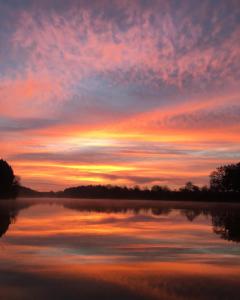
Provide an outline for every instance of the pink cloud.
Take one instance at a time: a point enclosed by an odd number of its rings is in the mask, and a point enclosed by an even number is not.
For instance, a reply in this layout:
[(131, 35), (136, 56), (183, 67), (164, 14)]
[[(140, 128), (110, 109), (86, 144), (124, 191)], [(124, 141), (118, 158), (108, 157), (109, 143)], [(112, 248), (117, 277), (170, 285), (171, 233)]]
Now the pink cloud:
[[(116, 9), (125, 15), (122, 21), (117, 20), (119, 16), (113, 16), (107, 11), (108, 1), (98, 1), (99, 12), (94, 14), (89, 9), (70, 6), (66, 11), (44, 10), (23, 10), (16, 12), (16, 26), (9, 36), (11, 43), (8, 55), (9, 63), (1, 74), (0, 91), (1, 117), (6, 118), (0, 123), (2, 155), (12, 157), (16, 154), (50, 152), (54, 157), (59, 150), (66, 151), (75, 147), (99, 150), (99, 145), (109, 144), (108, 161), (111, 155), (138, 168), (144, 178), (171, 177), (176, 181), (190, 177), (201, 178), (208, 175), (209, 170), (217, 165), (220, 158), (228, 161), (220, 149), (226, 149), (231, 157), (238, 151), (239, 137), (239, 123), (238, 114), (239, 92), (238, 82), (240, 66), (239, 55), (239, 30), (233, 23), (235, 19), (231, 16), (223, 21), (218, 11), (210, 15), (206, 23), (206, 14), (209, 7), (204, 3), (193, 17), (189, 11), (188, 5), (182, 4), (175, 12), (166, 1), (159, 1), (145, 9), (134, 1), (116, 1)], [(30, 127), (21, 131), (6, 131), (5, 119), (14, 120), (29, 118), (39, 118), (44, 120), (45, 116), (51, 121), (48, 126)], [(152, 143), (155, 147), (166, 143), (171, 147), (189, 147), (193, 154), (188, 154), (187, 163), (184, 155), (168, 152), (159, 154), (152, 150)], [(134, 171), (113, 175), (114, 180), (127, 181), (135, 176)], [(207, 150), (220, 154), (216, 159), (203, 159), (200, 152)], [(139, 151), (126, 152), (118, 145), (125, 142), (128, 149), (135, 143)], [(18, 166), (16, 161), (17, 171), (22, 172), (30, 182), (32, 174), (22, 166)], [(54, 182), (59, 171), (53, 168), (50, 172)], [(200, 173), (194, 171), (195, 166), (202, 165)], [(108, 93), (105, 88), (107, 84), (115, 93)], [(63, 161), (61, 175), (67, 172)], [(168, 95), (165, 90), (175, 93), (175, 98)], [(20, 62), (16, 68), (12, 61), (16, 62), (18, 57)], [(225, 34), (227, 21), (229, 23), (228, 34)], [(103, 169), (103, 175), (97, 176), (107, 180)], [(94, 90), (95, 77), (98, 85)], [(86, 138), (93, 144), (85, 142)], [(145, 164), (146, 169), (140, 169)], [(209, 84), (209, 90), (205, 87)]]
[(6, 78), (1, 81), (0, 86), (0, 104), (2, 107), (1, 111), (1, 115), (9, 116), (14, 117), (34, 117), (34, 116), (38, 117), (47, 113), (51, 105), (48, 101), (50, 100), (55, 101), (65, 94), (58, 82), (49, 77), (49, 74), (42, 76), (32, 72), (26, 72), (26, 74), (18, 74), (18, 76), (13, 78)]
[[(176, 24), (169, 10), (152, 25), (151, 18), (156, 13), (150, 10), (142, 12), (139, 6), (133, 11), (129, 10), (126, 22), (132, 25), (123, 30), (113, 21), (105, 20), (98, 16), (94, 18), (85, 10), (71, 11), (61, 16), (54, 13), (38, 16), (38, 21), (29, 13), (22, 14), (19, 27), (13, 38), (14, 43), (28, 51), (29, 57), (29, 67), (39, 74), (44, 72), (49, 73), (55, 78), (56, 74), (67, 90), (72, 84), (77, 84), (80, 79), (100, 73), (116, 72), (122, 81), (126, 70), (131, 78), (125, 78), (125, 81), (136, 80), (140, 77), (149, 83), (156, 81), (181, 86), (187, 76), (197, 79), (203, 77), (211, 79), (213, 72), (217, 72), (220, 80), (225, 79), (233, 62), (237, 62), (239, 51), (238, 32), (234, 31), (229, 38), (224, 41), (217, 47), (210, 45), (196, 49), (195, 45), (201, 40), (202, 32), (201, 26), (193, 23), (187, 16)], [(182, 54), (181, 48), (186, 49)]]

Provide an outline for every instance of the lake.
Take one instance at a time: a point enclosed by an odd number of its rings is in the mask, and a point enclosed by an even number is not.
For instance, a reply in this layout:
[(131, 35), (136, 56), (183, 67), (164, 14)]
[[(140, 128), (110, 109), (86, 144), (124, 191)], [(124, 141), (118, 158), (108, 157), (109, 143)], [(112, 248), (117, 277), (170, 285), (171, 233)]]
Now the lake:
[(240, 204), (149, 201), (121, 200), (44, 199), (20, 199), (13, 201), (0, 201), (0, 297), (5, 300), (80, 299), (86, 300), (99, 299), (129, 300), (142, 299), (169, 299), (173, 300), (192, 299), (240, 299)]

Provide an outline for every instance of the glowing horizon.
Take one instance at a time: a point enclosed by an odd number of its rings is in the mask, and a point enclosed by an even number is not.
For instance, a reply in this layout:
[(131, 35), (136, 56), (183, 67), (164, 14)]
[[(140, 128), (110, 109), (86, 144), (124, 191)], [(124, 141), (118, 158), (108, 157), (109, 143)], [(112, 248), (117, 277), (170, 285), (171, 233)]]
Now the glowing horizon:
[(239, 81), (240, 59), (239, 22), (240, 8), (237, 1), (202, 1), (198, 3), (189, 0), (182, 2), (154, 0), (150, 1), (65, 1), (61, 0), (43, 1), (10, 1), (0, 3), (0, 156), (11, 164), (23, 185), (43, 191), (62, 189), (69, 186), (84, 184), (106, 184), (151, 186), (157, 184), (178, 187), (190, 180), (199, 185), (208, 184), (208, 174), (219, 165), (240, 161), (240, 93)]

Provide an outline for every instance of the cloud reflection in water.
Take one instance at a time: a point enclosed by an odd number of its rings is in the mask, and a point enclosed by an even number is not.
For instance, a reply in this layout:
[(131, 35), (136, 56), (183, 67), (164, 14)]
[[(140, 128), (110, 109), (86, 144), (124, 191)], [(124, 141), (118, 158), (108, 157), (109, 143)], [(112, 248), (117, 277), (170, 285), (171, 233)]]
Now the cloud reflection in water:
[[(0, 295), (7, 295), (6, 299), (30, 299), (32, 293), (37, 294), (36, 299), (51, 299), (51, 294), (55, 292), (57, 299), (79, 299), (79, 296), (89, 299), (147, 299), (230, 299), (236, 299), (239, 291), (240, 260), (239, 241), (240, 231), (239, 225), (240, 207), (236, 205), (227, 205), (155, 202), (147, 201), (114, 201), (46, 199), (38, 200), (25, 199), (14, 202), (0, 203), (0, 230), (1, 234), (0, 271)], [(12, 284), (15, 288), (11, 289)]]

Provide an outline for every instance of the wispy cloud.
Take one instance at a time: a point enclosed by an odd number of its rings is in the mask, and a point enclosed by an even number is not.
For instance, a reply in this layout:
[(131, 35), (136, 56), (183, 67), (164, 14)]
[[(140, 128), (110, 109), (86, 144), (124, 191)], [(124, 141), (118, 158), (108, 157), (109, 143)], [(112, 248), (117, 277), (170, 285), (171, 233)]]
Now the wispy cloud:
[[(105, 166), (97, 177), (101, 182), (116, 181), (120, 183), (138, 182), (143, 184), (159, 178), (167, 178), (166, 182), (178, 184), (188, 177), (198, 178), (198, 182), (204, 182), (203, 177), (207, 177), (209, 170), (224, 161), (240, 159), (237, 154), (239, 142), (239, 89), (238, 84), (240, 76), (239, 7), (237, 1), (202, 1), (198, 3), (166, 1), (44, 1), (23, 1), (18, 4), (13, 0), (0, 4), (0, 107), (1, 155), (12, 160), (19, 173), (24, 175), (28, 184), (35, 175), (29, 171), (29, 162), (60, 162), (64, 169), (64, 162), (74, 162), (76, 166), (98, 164)], [(134, 166), (142, 176), (125, 172), (108, 175), (106, 165)], [(52, 166), (53, 186), (63, 182)], [(195, 167), (204, 164), (204, 170), (195, 175)], [(68, 173), (69, 182), (73, 184), (79, 181)], [(81, 173), (82, 178), (91, 180), (91, 175)], [(175, 164), (169, 177), (165, 174)], [(145, 170), (140, 165), (148, 164)], [(18, 165), (24, 160), (25, 165)]]

